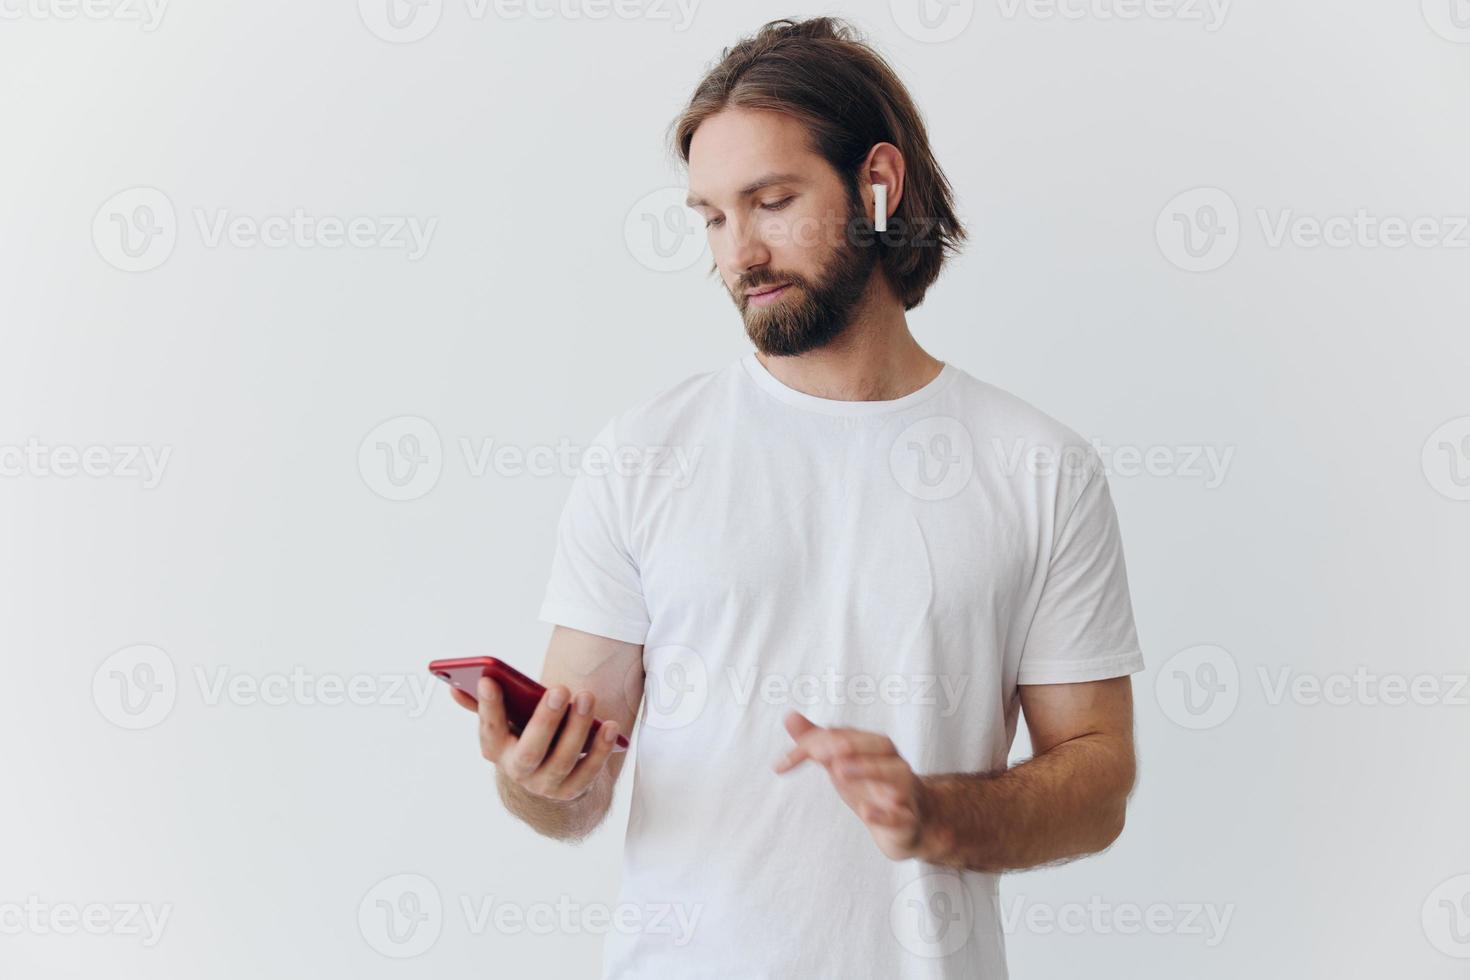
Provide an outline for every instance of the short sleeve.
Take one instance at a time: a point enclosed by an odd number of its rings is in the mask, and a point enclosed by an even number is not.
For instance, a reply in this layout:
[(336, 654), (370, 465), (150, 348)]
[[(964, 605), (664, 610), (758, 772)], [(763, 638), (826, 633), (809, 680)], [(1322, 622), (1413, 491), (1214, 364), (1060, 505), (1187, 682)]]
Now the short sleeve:
[(1090, 452), (1090, 465), (1074, 504), (1064, 513), (1053, 541), (1052, 553), (1036, 611), (1021, 653), (1017, 684), (1057, 684), (1099, 680), (1134, 673), (1144, 668), (1133, 615), (1118, 520), (1100, 458)]
[(596, 460), (607, 461), (615, 448), (614, 422), (607, 423), (588, 448), (558, 522), (552, 566), (538, 618), (543, 621), (630, 643), (643, 644), (650, 625), (637, 565), (627, 543), (623, 507), (625, 492), (615, 467), (596, 465)]

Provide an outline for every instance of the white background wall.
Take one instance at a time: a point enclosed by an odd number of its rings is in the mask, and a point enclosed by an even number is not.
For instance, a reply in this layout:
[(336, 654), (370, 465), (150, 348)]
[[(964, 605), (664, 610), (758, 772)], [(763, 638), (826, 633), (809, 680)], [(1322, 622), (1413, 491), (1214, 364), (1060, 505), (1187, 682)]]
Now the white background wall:
[[(1470, 804), (1465, 597), (1470, 586), (1470, 299), (1469, 7), (1462, 0), (1289, 2), (959, 0), (926, 30), (908, 0), (843, 5), (627, 1), (624, 17), (587, 5), (430, 0), (394, 29), (381, 3), (245, 3), (0, 0), (0, 462), (0, 773), (0, 973), (15, 977), (585, 976), (595, 972), (601, 940), (593, 931), (496, 928), (463, 908), (613, 903), (629, 779), (607, 827), (576, 849), (543, 840), (501, 812), (468, 715), (428, 686), (431, 657), (492, 653), (537, 670), (549, 627), (534, 620), (568, 476), (472, 470), (463, 448), (580, 446), (611, 413), (748, 349), (736, 312), (713, 279), (693, 215), (664, 205), (679, 181), (661, 139), (704, 66), (741, 35), (783, 14), (843, 13), (863, 27), (913, 88), (974, 239), (910, 321), (934, 354), (1031, 401), (1111, 449), (1156, 450), (1155, 474), (1112, 470), (1148, 671), (1135, 677), (1142, 774), (1125, 837), (1101, 858), (1005, 879), (1014, 977), (1463, 977), (1470, 968)], [(382, 244), (272, 247), (208, 234), (222, 217), (249, 227), (298, 210), (314, 219), (366, 218), (369, 238), (405, 217), (432, 231), (422, 255)], [(401, 502), (361, 443), (381, 422), (406, 416), (428, 420), (441, 445)], [(387, 934), (379, 901), (420, 894), (430, 917), (407, 944)], [(1363, 213), (1334, 247), (1312, 241), (1312, 226)], [(129, 257), (117, 221), (136, 220), (160, 233)], [(96, 935), (66, 934), (69, 913), (97, 904)], [(129, 903), (168, 917), (159, 938), (125, 916)], [(123, 463), (132, 451), (169, 454), (159, 475)], [(1213, 479), (1186, 463), (1208, 449), (1229, 462)], [(66, 476), (68, 446), (106, 474)], [(1388, 247), (1402, 225), (1417, 218), (1420, 243)], [(320, 704), (349, 682), (365, 704)], [(1384, 704), (1420, 676), (1420, 703)], [(1291, 684), (1327, 683), (1335, 705)]]

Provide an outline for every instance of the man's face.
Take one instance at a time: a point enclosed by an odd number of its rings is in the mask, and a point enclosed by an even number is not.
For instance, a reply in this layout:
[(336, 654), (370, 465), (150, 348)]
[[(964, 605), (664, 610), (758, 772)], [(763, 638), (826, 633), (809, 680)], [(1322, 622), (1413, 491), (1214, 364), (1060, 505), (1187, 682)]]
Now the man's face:
[[(726, 110), (705, 120), (694, 133), (689, 153), (690, 205), (703, 217), (717, 268), (756, 348), (767, 355), (795, 355), (826, 346), (847, 328), (871, 278), (877, 254), (871, 243), (861, 247), (848, 233), (865, 216), (861, 201), (850, 196), (841, 178), (821, 157), (811, 151), (803, 125), (780, 112)], [(751, 295), (776, 286), (783, 287), (763, 295)]]

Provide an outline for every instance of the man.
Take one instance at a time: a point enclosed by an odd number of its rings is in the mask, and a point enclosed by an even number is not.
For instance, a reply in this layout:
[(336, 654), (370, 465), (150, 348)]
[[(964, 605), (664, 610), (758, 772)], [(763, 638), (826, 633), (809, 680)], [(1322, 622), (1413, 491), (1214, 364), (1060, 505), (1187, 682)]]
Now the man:
[[(549, 691), (520, 737), (511, 733), (492, 682), (459, 702), (479, 713), (481, 744), (509, 810), (546, 836), (577, 840), (606, 814), (623, 759), (609, 741), (643, 714), (620, 900), (641, 910), (638, 930), (610, 930), (603, 963), (606, 977), (1005, 977), (997, 874), (1098, 852), (1118, 837), (1134, 778), (1130, 678), (1141, 666), (1116, 517), (1098, 455), (1075, 433), (1026, 404), (923, 351), (905, 323), (963, 234), (916, 108), (892, 71), (838, 20), (777, 21), (730, 51), (702, 82), (675, 128), (673, 142), (689, 171), (690, 206), (704, 218), (716, 266), (756, 350), (723, 370), (696, 376), (611, 420), (596, 440), (607, 461), (620, 448), (672, 447), (697, 464), (680, 480), (669, 466), (608, 466), (579, 474), (563, 514), (542, 618), (555, 624), (542, 674)], [(1025, 714), (1035, 757), (1006, 769), (1019, 711)], [(578, 759), (592, 717), (604, 718), (604, 738)], [(888, 232), (873, 234), (882, 200)]]

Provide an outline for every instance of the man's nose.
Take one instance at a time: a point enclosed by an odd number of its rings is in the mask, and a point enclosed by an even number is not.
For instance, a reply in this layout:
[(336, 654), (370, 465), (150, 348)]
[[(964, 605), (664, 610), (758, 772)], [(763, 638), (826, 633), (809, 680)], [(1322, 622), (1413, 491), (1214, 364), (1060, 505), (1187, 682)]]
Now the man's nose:
[(738, 277), (744, 277), (755, 269), (770, 263), (770, 250), (762, 238), (754, 221), (747, 221), (740, 225), (733, 226), (731, 230), (733, 237), (732, 250), (729, 257), (731, 270)]

